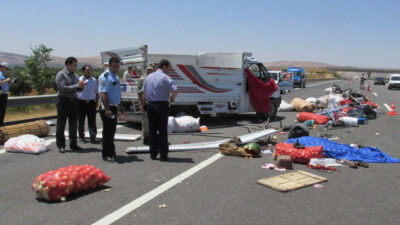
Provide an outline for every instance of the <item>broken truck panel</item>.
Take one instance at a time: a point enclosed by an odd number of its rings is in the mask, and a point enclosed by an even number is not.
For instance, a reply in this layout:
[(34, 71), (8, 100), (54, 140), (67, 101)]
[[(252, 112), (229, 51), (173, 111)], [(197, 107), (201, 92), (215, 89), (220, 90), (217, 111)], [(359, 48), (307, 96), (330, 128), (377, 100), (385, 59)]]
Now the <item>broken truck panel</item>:
[[(210, 142), (188, 144), (170, 145), (169, 147), (169, 151), (194, 151), (201, 150), (218, 149), (220, 144), (230, 140), (231, 139), (224, 139), (222, 140), (221, 140)], [(238, 137), (241, 141), (243, 144), (253, 142), (256, 140), (267, 137), (268, 136), (277, 133), (278, 131), (274, 129), (268, 129), (244, 135)], [(125, 151), (128, 153), (144, 153), (149, 152), (149, 146), (142, 146), (140, 147), (128, 147)]]

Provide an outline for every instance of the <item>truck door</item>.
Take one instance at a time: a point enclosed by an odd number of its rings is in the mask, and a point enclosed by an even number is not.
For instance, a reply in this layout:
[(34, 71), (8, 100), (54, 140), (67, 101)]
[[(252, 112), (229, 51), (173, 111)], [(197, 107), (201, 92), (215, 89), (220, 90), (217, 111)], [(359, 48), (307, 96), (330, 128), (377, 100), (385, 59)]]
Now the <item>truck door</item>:
[[(269, 81), (269, 75), (257, 64), (259, 63), (250, 63), (252, 64), (248, 64), (247, 67), (256, 77), (264, 82), (266, 82), (268, 79)], [(246, 112), (255, 112), (255, 110), (251, 103), (248, 90), (247, 81), (246, 82), (246, 102), (245, 100), (246, 106)]]

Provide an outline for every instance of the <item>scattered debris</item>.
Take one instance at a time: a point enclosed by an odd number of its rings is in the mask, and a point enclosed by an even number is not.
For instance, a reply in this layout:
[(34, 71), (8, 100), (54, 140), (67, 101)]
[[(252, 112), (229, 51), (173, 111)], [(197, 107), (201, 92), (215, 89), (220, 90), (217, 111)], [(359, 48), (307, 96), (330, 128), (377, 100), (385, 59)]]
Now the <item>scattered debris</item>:
[[(196, 143), (187, 144), (175, 145), (171, 145), (169, 146), (169, 150), (170, 152), (177, 151), (196, 151), (201, 150), (218, 149), (220, 144), (230, 140), (231, 139), (224, 139), (222, 140), (210, 142)], [(277, 133), (278, 131), (274, 129), (268, 129), (260, 131), (249, 134), (246, 134), (238, 137), (241, 141), (242, 144), (250, 143), (255, 141)], [(149, 152), (149, 146), (143, 146), (139, 147), (128, 147), (125, 151), (125, 152), (130, 153), (142, 153)]]
[(285, 192), (290, 191), (309, 186), (320, 183), (327, 182), (328, 180), (327, 178), (323, 177), (310, 173), (300, 170), (272, 177), (261, 179), (257, 181), (257, 183), (271, 188), (278, 191)]
[(159, 206), (157, 207), (162, 208), (167, 208), (167, 205), (165, 204), (159, 204)]
[(314, 184), (313, 186), (314, 188), (318, 188), (319, 189), (323, 187), (323, 184), (321, 184), (317, 183), (319, 184)]

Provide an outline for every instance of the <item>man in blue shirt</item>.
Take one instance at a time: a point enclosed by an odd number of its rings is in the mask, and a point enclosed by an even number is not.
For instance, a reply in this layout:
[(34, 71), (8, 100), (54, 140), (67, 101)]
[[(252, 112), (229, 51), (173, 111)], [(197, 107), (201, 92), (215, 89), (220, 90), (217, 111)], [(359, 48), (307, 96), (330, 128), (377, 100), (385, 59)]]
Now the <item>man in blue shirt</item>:
[(97, 132), (96, 121), (96, 111), (98, 104), (99, 97), (98, 92), (98, 84), (96, 79), (91, 76), (92, 68), (90, 65), (84, 65), (82, 68), (84, 75), (78, 79), (83, 80), (86, 84), (83, 90), (77, 93), (79, 113), (78, 116), (78, 126), (79, 136), (81, 140), (85, 143), (85, 135), (84, 130), (86, 115), (88, 119), (88, 125), (91, 143), (93, 144), (97, 144), (96, 139)]
[(120, 66), (120, 60), (114, 57), (109, 59), (109, 63), (108, 68), (99, 78), (99, 90), (101, 101), (101, 106), (100, 115), (103, 122), (102, 145), (102, 156), (104, 161), (115, 162), (115, 157), (116, 155), (114, 142), (114, 138), (116, 131), (117, 121), (118, 105), (122, 114), (125, 110), (121, 102), (121, 89), (118, 77), (118, 73)]
[(3, 126), (5, 117), (8, 98), (9, 83), (11, 79), (10, 78), (6, 78), (6, 74), (9, 68), (9, 64), (6, 62), (2, 62), (0, 65), (0, 110), (0, 126)]
[(158, 66), (159, 68), (156, 72), (149, 74), (146, 78), (142, 89), (144, 93), (144, 97), (147, 102), (147, 110), (149, 121), (150, 153), (151, 159), (155, 160), (159, 151), (161, 161), (168, 161), (168, 135), (167, 131), (169, 108), (169, 101), (173, 103), (177, 95), (177, 87), (174, 81), (167, 74), (171, 67), (170, 61), (164, 59), (160, 61)]

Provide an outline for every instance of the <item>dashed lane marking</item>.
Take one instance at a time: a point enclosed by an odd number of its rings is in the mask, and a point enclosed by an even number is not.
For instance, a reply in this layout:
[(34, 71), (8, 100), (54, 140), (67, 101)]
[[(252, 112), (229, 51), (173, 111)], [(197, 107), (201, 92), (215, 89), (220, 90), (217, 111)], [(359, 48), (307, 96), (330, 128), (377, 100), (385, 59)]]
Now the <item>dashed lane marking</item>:
[(378, 96), (376, 92), (374, 92), (372, 93), (376, 96)]
[(388, 111), (389, 111), (390, 113), (391, 109), (388, 104), (384, 103), (383, 104)]

